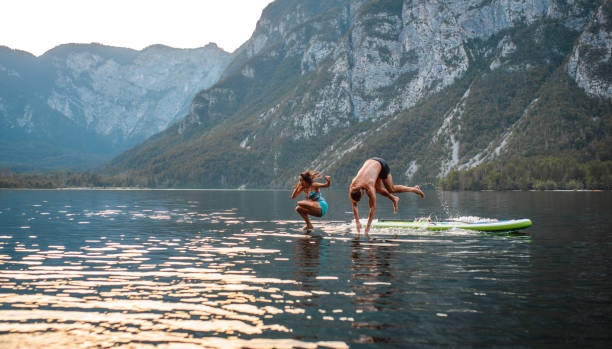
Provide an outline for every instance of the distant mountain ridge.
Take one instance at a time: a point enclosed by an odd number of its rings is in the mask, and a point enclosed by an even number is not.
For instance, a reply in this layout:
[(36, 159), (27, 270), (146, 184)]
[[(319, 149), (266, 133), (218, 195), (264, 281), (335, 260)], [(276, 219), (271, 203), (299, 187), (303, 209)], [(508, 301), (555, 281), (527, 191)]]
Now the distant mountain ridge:
[(0, 149), (2, 156), (0, 166), (34, 168), (74, 167), (79, 168), (98, 165), (183, 118), (188, 113), (190, 101), (197, 92), (217, 82), (229, 61), (231, 55), (213, 44), (197, 49), (176, 49), (159, 45), (151, 46), (140, 51), (97, 44), (67, 44), (56, 47), (38, 58), (26, 52), (0, 47)]
[(253, 35), (234, 55), (220, 82), (194, 96), (188, 117), (111, 161), (104, 171), (109, 174), (129, 176), (148, 186), (219, 187), (284, 187), (293, 182), (298, 171), (313, 167), (333, 176), (335, 185), (346, 185), (366, 158), (380, 155), (389, 161), (396, 182), (433, 183), (453, 169), (468, 168), (490, 161), (519, 156), (568, 154), (582, 160), (612, 159), (612, 80), (611, 67), (612, 0), (567, 2), (562, 0), (509, 1), (341, 0), (318, 1), (276, 0), (265, 9)]

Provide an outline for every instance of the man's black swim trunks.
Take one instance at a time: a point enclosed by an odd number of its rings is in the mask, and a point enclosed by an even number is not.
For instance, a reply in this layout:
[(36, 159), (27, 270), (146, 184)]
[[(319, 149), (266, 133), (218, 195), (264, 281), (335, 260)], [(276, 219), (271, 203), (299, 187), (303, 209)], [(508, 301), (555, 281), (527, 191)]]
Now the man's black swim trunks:
[(390, 172), (390, 169), (387, 163), (384, 159), (377, 157), (373, 157), (372, 160), (374, 160), (378, 161), (381, 165), (381, 170), (377, 178), (386, 179)]

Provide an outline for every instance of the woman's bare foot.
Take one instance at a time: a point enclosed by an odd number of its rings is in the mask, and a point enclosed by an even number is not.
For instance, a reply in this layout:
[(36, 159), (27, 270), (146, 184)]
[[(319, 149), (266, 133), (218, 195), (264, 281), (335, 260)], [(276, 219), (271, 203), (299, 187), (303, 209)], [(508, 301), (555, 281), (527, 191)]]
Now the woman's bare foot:
[(398, 203), (400, 199), (399, 197), (392, 195), (392, 199), (393, 205), (394, 213), (397, 213), (398, 209)]
[(423, 192), (421, 190), (419, 186), (419, 185), (414, 186), (416, 187), (412, 187), (415, 189), (414, 193), (418, 195), (422, 198), (426, 197), (425, 196)]

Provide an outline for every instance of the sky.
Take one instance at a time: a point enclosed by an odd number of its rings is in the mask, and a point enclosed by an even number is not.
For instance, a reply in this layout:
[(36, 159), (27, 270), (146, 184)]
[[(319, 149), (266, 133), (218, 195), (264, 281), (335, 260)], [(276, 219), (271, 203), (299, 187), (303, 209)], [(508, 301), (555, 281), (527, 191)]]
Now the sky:
[(227, 52), (232, 52), (249, 39), (254, 30), (263, 10), (273, 0), (77, 0), (7, 0), (0, 5), (0, 45), (29, 52), (37, 56), (61, 44), (72, 43), (98, 43), (111, 46), (126, 47), (140, 50), (155, 43), (177, 48), (190, 48), (203, 47), (212, 41)]

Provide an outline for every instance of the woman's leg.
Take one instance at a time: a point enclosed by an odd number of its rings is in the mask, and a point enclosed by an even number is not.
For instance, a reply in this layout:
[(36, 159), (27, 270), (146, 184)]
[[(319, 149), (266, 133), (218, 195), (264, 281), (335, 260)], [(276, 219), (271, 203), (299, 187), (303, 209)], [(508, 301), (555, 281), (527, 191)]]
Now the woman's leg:
[(306, 223), (304, 230), (309, 229), (313, 229), (313, 226), (310, 220), (309, 215), (319, 217), (321, 216), (321, 208), (318, 202), (310, 200), (303, 200), (298, 202), (298, 206), (296, 208), (296, 212), (303, 218)]

